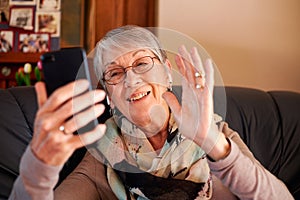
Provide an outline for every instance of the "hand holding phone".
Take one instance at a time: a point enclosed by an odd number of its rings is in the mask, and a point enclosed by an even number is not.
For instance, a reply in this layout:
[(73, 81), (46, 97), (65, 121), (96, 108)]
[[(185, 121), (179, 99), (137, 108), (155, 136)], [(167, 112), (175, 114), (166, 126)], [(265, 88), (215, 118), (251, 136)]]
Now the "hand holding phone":
[[(90, 83), (88, 90), (92, 90), (92, 83), (86, 54), (83, 48), (77, 47), (71, 48), (66, 48), (56, 51), (44, 53), (41, 57), (44, 78), (46, 85), (47, 93), (49, 97), (57, 88), (58, 88), (66, 84), (74, 81), (78, 79), (87, 79)], [(84, 127), (77, 130), (78, 133), (83, 133), (93, 129), (98, 123), (98, 119), (94, 119), (93, 121), (88, 124)]]

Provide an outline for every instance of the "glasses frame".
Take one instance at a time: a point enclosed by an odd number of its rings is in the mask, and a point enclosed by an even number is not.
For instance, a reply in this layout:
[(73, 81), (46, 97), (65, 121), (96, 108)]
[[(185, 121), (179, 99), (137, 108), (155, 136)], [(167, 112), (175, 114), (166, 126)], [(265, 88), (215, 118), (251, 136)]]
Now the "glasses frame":
[[(155, 63), (154, 60), (154, 59), (158, 59), (159, 60), (156, 56), (144, 56), (135, 60), (130, 66), (124, 67), (120, 65), (115, 65), (117, 66), (113, 69), (117, 69), (116, 68), (122, 69), (122, 70), (124, 74), (118, 81), (114, 82), (110, 82), (110, 79), (106, 80), (105, 77), (106, 75), (112, 71), (113, 70), (108, 70), (103, 73), (103, 79), (102, 77), (103, 82), (105, 82), (109, 85), (115, 85), (121, 82), (125, 79), (127, 74), (126, 72), (132, 69), (134, 73), (139, 74), (143, 74), (149, 71), (153, 68)], [(148, 70), (141, 72), (137, 72), (135, 69), (138, 67), (133, 65), (139, 60), (143, 59), (144, 58), (150, 58), (152, 61), (152, 66), (147, 69)]]

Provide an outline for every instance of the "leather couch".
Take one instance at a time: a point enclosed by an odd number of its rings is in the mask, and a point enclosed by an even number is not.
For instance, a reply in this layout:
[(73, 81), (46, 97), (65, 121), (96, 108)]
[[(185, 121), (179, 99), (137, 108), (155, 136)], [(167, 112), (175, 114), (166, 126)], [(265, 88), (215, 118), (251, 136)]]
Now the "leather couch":
[[(300, 97), (299, 93), (284, 91), (271, 91), (267, 92), (255, 89), (236, 87), (225, 87), (227, 100), (223, 101), (217, 97), (215, 102), (216, 112), (224, 112), (218, 106), (220, 102), (226, 105), (226, 116), (223, 116), (229, 124), (231, 128), (237, 131), (259, 161), (269, 170), (285, 183), (295, 198), (300, 200)], [(20, 159), (25, 149), (32, 137), (34, 120), (37, 109), (36, 95), (33, 87), (16, 87), (4, 90), (0, 90), (0, 188), (0, 199), (6, 199), (9, 195), (14, 181), (18, 175)], [(83, 148), (75, 152), (63, 169), (60, 175), (60, 181), (64, 179), (74, 168), (82, 158), (86, 150)], [(102, 121), (109, 115), (107, 111), (99, 120)], [(222, 89), (216, 88), (216, 94), (222, 93)]]

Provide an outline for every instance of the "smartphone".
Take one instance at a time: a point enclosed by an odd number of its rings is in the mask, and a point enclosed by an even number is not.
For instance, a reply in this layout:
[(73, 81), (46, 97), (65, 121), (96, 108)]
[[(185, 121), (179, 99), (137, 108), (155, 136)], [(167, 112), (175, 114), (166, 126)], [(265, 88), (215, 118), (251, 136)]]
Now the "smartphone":
[[(88, 90), (92, 90), (92, 82), (87, 58), (86, 53), (84, 49), (80, 47), (74, 47), (70, 48), (63, 48), (59, 50), (45, 53), (41, 56), (42, 67), (44, 79), (46, 86), (48, 97), (58, 88), (66, 84), (79, 79), (87, 79), (90, 83)], [(77, 131), (78, 134), (91, 130), (98, 124), (98, 120), (96, 119)]]

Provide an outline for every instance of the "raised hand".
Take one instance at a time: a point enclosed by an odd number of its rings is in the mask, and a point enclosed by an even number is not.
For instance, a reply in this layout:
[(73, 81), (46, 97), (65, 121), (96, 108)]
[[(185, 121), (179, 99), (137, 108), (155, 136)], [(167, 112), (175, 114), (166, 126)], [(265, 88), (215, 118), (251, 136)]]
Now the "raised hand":
[[(192, 48), (190, 54), (183, 45), (179, 50), (179, 54), (176, 56), (175, 60), (182, 78), (182, 101), (180, 105), (176, 98), (169, 92), (165, 93), (163, 96), (169, 105), (179, 127), (179, 131), (186, 137), (192, 140), (197, 144), (202, 147), (207, 154), (212, 154), (215, 159), (219, 159), (223, 154), (224, 147), (228, 146), (228, 142), (221, 133), (219, 133), (218, 129), (213, 120), (213, 112), (214, 114), (213, 103), (214, 73), (212, 61), (208, 58), (203, 67), (202, 61), (196, 48)], [(220, 137), (222, 138), (220, 144)]]

